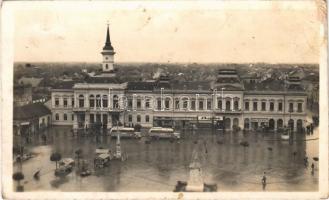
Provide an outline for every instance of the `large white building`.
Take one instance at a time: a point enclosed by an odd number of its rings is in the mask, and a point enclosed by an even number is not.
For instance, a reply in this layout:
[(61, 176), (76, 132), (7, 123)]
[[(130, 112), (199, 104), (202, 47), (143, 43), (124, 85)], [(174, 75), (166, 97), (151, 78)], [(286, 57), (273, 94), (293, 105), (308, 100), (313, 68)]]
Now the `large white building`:
[(109, 31), (107, 27), (106, 43), (102, 51), (103, 58), (101, 74), (90, 76), (82, 83), (60, 85), (51, 91), (53, 125), (70, 125), (75, 130), (91, 127), (95, 123), (101, 124), (108, 129), (120, 122), (126, 126), (140, 124), (144, 127), (159, 126), (185, 126), (190, 123), (207, 124), (223, 120), (227, 130), (237, 126), (243, 129), (256, 129), (264, 125), (273, 130), (289, 126), (296, 130), (305, 126), (306, 118), (306, 95), (300, 84), (300, 79), (291, 76), (284, 82), (274, 80), (260, 84), (256, 81), (243, 81), (235, 69), (225, 69), (219, 70), (216, 80), (212, 81), (177, 82), (170, 80), (170, 77), (162, 75), (158, 80), (143, 82), (123, 82), (115, 75), (114, 64), (114, 49), (111, 44)]

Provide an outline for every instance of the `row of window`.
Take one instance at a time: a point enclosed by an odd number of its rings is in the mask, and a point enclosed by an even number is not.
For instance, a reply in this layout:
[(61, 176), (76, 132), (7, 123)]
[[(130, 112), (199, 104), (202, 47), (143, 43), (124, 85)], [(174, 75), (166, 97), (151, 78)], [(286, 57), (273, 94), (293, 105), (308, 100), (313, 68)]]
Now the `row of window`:
[[(139, 122), (143, 122), (142, 121), (141, 115), (137, 115), (136, 118), (136, 122), (141, 123)], [(150, 122), (150, 118), (149, 115), (145, 115), (145, 121), (146, 123)], [(128, 115), (128, 122), (133, 122), (133, 116), (132, 115)]]
[[(68, 121), (69, 119), (69, 115), (65, 113), (63, 115), (63, 121)], [(60, 120), (60, 115), (61, 114), (57, 113), (55, 115), (55, 120), (58, 121)], [(74, 121), (74, 114), (71, 114), (71, 121)]]
[[(302, 103), (298, 103), (297, 106), (297, 112), (303, 112), (303, 105)], [(255, 111), (259, 110), (258, 109), (258, 102), (253, 102), (252, 106), (252, 110)], [(245, 102), (244, 110), (249, 111), (250, 109), (250, 102)], [(289, 108), (288, 112), (294, 112), (294, 105), (293, 103), (289, 103)], [(266, 111), (266, 102), (261, 102), (261, 111)], [(274, 102), (270, 102), (269, 107), (269, 111), (274, 111)], [(283, 104), (284, 103), (280, 102), (278, 104), (278, 111), (283, 111)]]
[[(89, 107), (94, 107), (98, 108), (103, 107), (108, 107), (108, 102), (107, 95), (103, 95), (102, 99), (100, 95), (96, 95), (96, 99), (93, 95), (89, 95)], [(181, 109), (180, 107), (185, 110), (187, 109), (196, 110), (196, 100), (193, 98), (190, 102), (187, 98), (182, 100), (182, 105), (180, 100), (175, 99), (174, 104), (174, 109)], [(205, 100), (207, 101), (202, 100), (198, 100), (198, 110), (212, 110), (212, 99)], [(156, 103), (156, 109), (161, 110), (163, 109), (168, 110), (170, 109), (171, 101), (170, 99), (165, 99), (164, 103), (161, 99), (158, 99)], [(119, 108), (119, 99), (117, 95), (114, 95), (112, 103), (113, 108)], [(79, 98), (79, 107), (85, 107), (84, 97), (80, 95)], [(225, 110), (231, 110), (231, 100), (227, 100), (225, 103)], [(133, 109), (133, 103), (132, 99), (128, 99), (127, 105), (127, 109)], [(136, 104), (136, 109), (142, 109), (142, 104), (141, 99), (137, 99)], [(217, 100), (217, 109), (223, 110), (223, 104), (222, 100)], [(239, 110), (239, 101), (234, 100), (233, 105), (233, 110)], [(252, 105), (252, 110), (257, 112), (258, 108), (258, 102), (254, 101)], [(145, 104), (146, 109), (152, 108), (151, 107), (150, 99), (146, 99)], [(297, 103), (297, 112), (301, 112), (303, 111), (302, 107), (302, 103)], [(248, 111), (250, 110), (250, 103), (248, 100), (245, 104), (244, 109)], [(266, 102), (261, 102), (261, 111), (266, 111)], [(283, 111), (283, 103), (279, 101), (278, 106), (278, 111)], [(66, 107), (68, 106), (68, 99), (64, 97), (63, 102), (63, 106)], [(274, 111), (274, 102), (270, 102), (269, 109), (270, 111)], [(289, 113), (294, 111), (293, 107), (293, 103), (289, 103)], [(55, 106), (58, 107), (59, 105), (59, 99), (55, 97)], [(71, 105), (74, 106), (74, 99), (72, 99)]]

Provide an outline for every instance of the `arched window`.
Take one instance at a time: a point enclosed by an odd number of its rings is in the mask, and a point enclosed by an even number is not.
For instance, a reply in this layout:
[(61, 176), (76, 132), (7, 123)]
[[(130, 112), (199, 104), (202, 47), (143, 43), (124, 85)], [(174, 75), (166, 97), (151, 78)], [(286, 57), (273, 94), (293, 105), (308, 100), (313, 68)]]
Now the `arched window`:
[(103, 100), (103, 107), (106, 108), (108, 107), (108, 96), (107, 95), (103, 95), (102, 102)]
[(231, 102), (232, 101), (228, 100), (226, 102), (226, 111), (232, 110), (231, 109)]
[(274, 111), (274, 102), (270, 102), (270, 111)]
[(236, 100), (234, 102), (234, 110), (239, 110), (239, 102), (240, 101)]
[[(108, 64), (105, 64), (105, 69), (108, 69)], [(107, 60), (107, 57), (106, 58)]]
[(101, 96), (100, 95), (96, 95), (96, 106), (97, 108), (101, 107)]
[(180, 101), (177, 97), (175, 100), (175, 109), (179, 109), (180, 107)]
[(63, 116), (64, 121), (68, 120), (67, 119), (67, 114), (65, 112)]
[(119, 108), (119, 100), (118, 102), (119, 99), (117, 95), (114, 95), (113, 98), (113, 103), (112, 101), (113, 105), (112, 103), (113, 107), (114, 108)]
[(137, 122), (141, 122), (141, 116), (139, 115), (137, 115)]
[(59, 118), (59, 114), (57, 112), (55, 115), (55, 120), (57, 120), (58, 122)]
[(68, 106), (68, 99), (69, 98), (65, 97), (63, 99), (63, 106), (66, 107)]
[(165, 98), (165, 108), (167, 111), (170, 107), (170, 98), (166, 97), (168, 98)]
[(151, 99), (147, 98), (145, 100), (145, 108), (148, 109), (150, 108), (151, 102), (150, 104), (150, 100)]
[(184, 110), (188, 109), (188, 98), (183, 98), (182, 100), (183, 104), (183, 108)]
[(218, 109), (222, 110), (222, 100), (218, 100), (217, 105)]
[(90, 95), (89, 98), (89, 106), (91, 107), (95, 107), (95, 99), (94, 95)]
[(128, 121), (131, 122), (132, 122), (132, 115), (128, 115)]
[(80, 108), (84, 107), (84, 97), (81, 93), (81, 95), (79, 95), (79, 107), (82, 107)]
[(149, 115), (146, 115), (145, 118), (145, 122), (149, 122)]
[(58, 107), (59, 105), (59, 98), (57, 96), (55, 99), (55, 107)]
[(161, 110), (162, 105), (161, 100), (161, 98), (157, 98), (157, 110)]

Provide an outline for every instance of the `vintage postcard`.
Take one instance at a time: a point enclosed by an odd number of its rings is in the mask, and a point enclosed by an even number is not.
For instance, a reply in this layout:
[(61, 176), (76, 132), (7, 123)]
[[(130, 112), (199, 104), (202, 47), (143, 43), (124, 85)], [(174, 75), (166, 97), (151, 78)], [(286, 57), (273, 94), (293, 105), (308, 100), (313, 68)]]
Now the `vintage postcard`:
[(313, 199), (328, 198), (328, 91), (327, 48), (327, 2), (322, 0), (306, 1), (80, 1), (73, 2), (55, 1), (6, 1), (2, 3), (1, 30), (1, 92), (2, 198), (7, 199), (246, 199)]

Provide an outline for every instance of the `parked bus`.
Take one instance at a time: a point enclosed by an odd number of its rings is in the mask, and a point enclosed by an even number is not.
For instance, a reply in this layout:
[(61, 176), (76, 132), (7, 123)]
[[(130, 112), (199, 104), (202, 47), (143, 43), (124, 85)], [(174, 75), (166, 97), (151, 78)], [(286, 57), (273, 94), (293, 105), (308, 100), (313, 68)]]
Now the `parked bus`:
[(115, 137), (116, 138), (120, 133), (120, 138), (134, 138), (138, 139), (141, 138), (141, 133), (139, 132), (135, 132), (134, 128), (124, 127), (113, 127), (110, 131), (110, 135), (111, 137)]
[(149, 130), (148, 135), (148, 136), (154, 139), (180, 139), (180, 133), (173, 131), (175, 130), (171, 128), (153, 127)]

